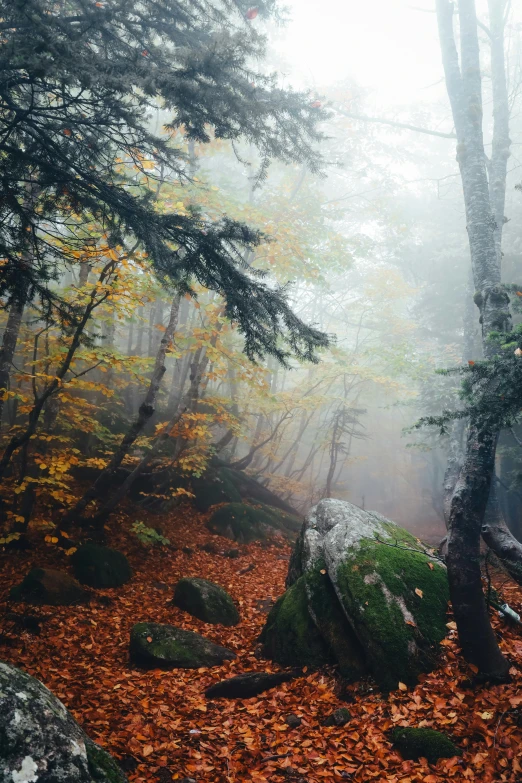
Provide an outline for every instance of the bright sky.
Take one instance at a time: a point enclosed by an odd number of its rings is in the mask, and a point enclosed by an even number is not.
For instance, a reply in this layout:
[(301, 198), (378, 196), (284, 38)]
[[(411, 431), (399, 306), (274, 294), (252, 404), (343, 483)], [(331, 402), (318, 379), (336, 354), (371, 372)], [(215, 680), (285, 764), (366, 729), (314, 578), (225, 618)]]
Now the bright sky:
[(380, 104), (401, 104), (413, 101), (432, 101), (440, 95), (442, 72), (435, 13), (419, 11), (414, 8), (434, 9), (434, 0), (286, 0), (292, 21), (275, 47), (307, 86), (324, 86), (351, 76), (359, 85), (375, 89), (375, 100)]

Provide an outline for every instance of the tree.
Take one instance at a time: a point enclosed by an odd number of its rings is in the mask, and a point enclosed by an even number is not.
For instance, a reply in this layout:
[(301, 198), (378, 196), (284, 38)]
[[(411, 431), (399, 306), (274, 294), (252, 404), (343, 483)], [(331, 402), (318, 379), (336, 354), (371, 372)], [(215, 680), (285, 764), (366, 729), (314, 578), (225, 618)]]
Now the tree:
[[(151, 190), (165, 173), (186, 182), (190, 176), (189, 162), (178, 146), (172, 145), (168, 136), (181, 127), (187, 139), (207, 142), (212, 136), (233, 141), (244, 137), (262, 152), (262, 178), (271, 158), (302, 162), (316, 170), (320, 163), (314, 144), (321, 137), (316, 125), (326, 114), (305, 95), (277, 87), (276, 80), (249, 65), (263, 55), (265, 42), (248, 18), (246, 3), (227, 0), (206, 1), (164, 0), (150, 5), (124, 0), (90, 3), (74, 0), (58, 4), (45, 0), (0, 2), (2, 41), (0, 49), (2, 117), (0, 131), (0, 171), (3, 189), (0, 210), (0, 297), (7, 297), (13, 311), (0, 356), (0, 384), (5, 388), (21, 313), (27, 301), (40, 301), (43, 311), (52, 317), (77, 316), (56, 296), (52, 283), (65, 268), (75, 263), (75, 254), (84, 246), (85, 225), (94, 219), (102, 225), (112, 247), (139, 244), (148, 255), (159, 279), (183, 292), (190, 292), (194, 280), (225, 295), (227, 316), (238, 324), (245, 338), (245, 350), (250, 357), (272, 354), (284, 362), (290, 351), (308, 359), (327, 339), (295, 317), (289, 308), (285, 290), (264, 283), (246, 263), (244, 254), (262, 241), (260, 233), (225, 217), (213, 222), (195, 210), (185, 214), (161, 213), (155, 208)], [(150, 130), (150, 112), (161, 106), (170, 114), (163, 137)], [(277, 13), (276, 3), (268, 0), (259, 9), (268, 15)], [(150, 187), (138, 187), (135, 172), (144, 176)]]
[[(462, 180), (475, 293), (474, 300), (480, 311), (484, 357), (492, 361), (500, 353), (499, 333), (509, 331), (511, 323), (508, 295), (501, 283), (501, 238), (503, 225), (506, 173), (510, 142), (503, 40), (505, 20), (509, 5), (505, 0), (489, 0), (492, 75), (494, 106), (494, 133), (491, 159), (487, 163), (483, 135), (482, 92), (478, 24), (474, 0), (458, 0), (460, 34), (460, 62), (454, 34), (453, 20), (454, 4), (446, 0), (437, 0), (437, 14), (445, 78), (457, 135), (457, 156)], [(493, 475), (498, 428), (485, 421), (470, 421), (464, 461), (453, 494), (449, 516), (448, 563), (451, 596), (463, 651), (466, 657), (485, 674), (499, 678), (506, 678), (509, 665), (500, 652), (490, 624), (482, 588), (479, 559), (481, 534)], [(485, 535), (491, 546), (495, 547), (496, 536)]]

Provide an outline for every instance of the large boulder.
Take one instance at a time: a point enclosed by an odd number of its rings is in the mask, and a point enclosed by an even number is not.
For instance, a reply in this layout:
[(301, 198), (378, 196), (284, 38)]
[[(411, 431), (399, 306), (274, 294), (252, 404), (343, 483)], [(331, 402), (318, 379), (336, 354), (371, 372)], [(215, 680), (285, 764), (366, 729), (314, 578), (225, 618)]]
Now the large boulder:
[(179, 608), (204, 622), (212, 624), (221, 624), (227, 626), (233, 626), (238, 624), (240, 620), (238, 611), (231, 597), (222, 587), (206, 579), (194, 577), (195, 578), (182, 578), (175, 587), (173, 603)]
[(120, 587), (132, 578), (132, 571), (126, 556), (122, 553), (116, 550), (89, 542), (79, 547), (70, 559), (76, 576), (82, 584), (86, 584), (94, 588), (107, 588)]
[[(310, 513), (305, 521), (290, 563), (287, 582), (290, 595), (297, 590), (305, 592), (307, 611), (330, 653), (348, 678), (356, 679), (367, 667), (384, 689), (396, 688), (399, 682), (414, 684), (421, 672), (429, 671), (435, 665), (438, 646), (446, 632), (448, 589), (446, 570), (419, 541), (406, 531), (377, 513), (365, 511), (347, 502), (327, 499), (320, 502)], [(284, 648), (294, 631), (295, 623), (285, 632), (284, 616), (277, 623), (271, 612), (261, 638), (265, 654), (279, 661), (273, 652)], [(285, 607), (286, 598), (279, 605), (279, 613)], [(280, 663), (293, 664), (288, 658)]]
[(222, 665), (224, 661), (231, 660), (237, 657), (233, 651), (215, 644), (199, 634), (168, 625), (148, 622), (140, 622), (131, 628), (130, 649), (131, 661), (145, 668), (159, 668), (163, 669), (178, 668), (196, 668)]
[(21, 583), (13, 587), (10, 592), (10, 600), (19, 601), (35, 605), (68, 606), (83, 603), (89, 599), (89, 593), (74, 579), (67, 573), (52, 569), (33, 568), (25, 577)]
[(192, 481), (192, 487), (194, 494), (194, 502), (198, 510), (205, 512), (213, 506), (221, 503), (232, 502), (241, 502), (241, 495), (230, 474), (225, 468), (215, 471), (210, 471), (200, 478), (194, 478)]
[(126, 783), (127, 779), (117, 764), (107, 752), (90, 740), (61, 702), (38, 680), (9, 664), (0, 662), (0, 783), (54, 783), (70, 781), (76, 783)]

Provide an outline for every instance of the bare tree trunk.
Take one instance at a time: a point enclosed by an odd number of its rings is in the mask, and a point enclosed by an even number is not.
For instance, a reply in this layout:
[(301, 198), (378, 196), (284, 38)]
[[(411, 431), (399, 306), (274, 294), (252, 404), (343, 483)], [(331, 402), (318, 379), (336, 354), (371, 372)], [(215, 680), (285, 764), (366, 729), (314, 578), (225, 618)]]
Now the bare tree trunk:
[(79, 517), (92, 500), (98, 497), (100, 491), (114, 474), (145, 425), (154, 414), (156, 407), (156, 399), (165, 370), (165, 357), (176, 327), (180, 301), (180, 296), (176, 295), (172, 302), (168, 326), (164, 332), (156, 358), (155, 365), (150, 381), (147, 393), (139, 409), (137, 417), (120, 443), (107, 467), (102, 471), (94, 483), (72, 509), (65, 514), (62, 519), (62, 525), (70, 524), (74, 519)]
[[(499, 347), (487, 337), (493, 331), (504, 331), (510, 326), (509, 300), (502, 288), (496, 236), (497, 228), (491, 206), (482, 127), (482, 92), (479, 45), (475, 4), (474, 0), (458, 0), (460, 24), (460, 66), (453, 28), (453, 3), (448, 0), (437, 0), (437, 14), (444, 71), (457, 137), (457, 156), (462, 180), (475, 292), (474, 300), (480, 310), (484, 353), (486, 358), (493, 358)], [(499, 680), (508, 676), (509, 664), (499, 650), (489, 619), (482, 588), (480, 564), (480, 538), (494, 467), (497, 433), (480, 431), (471, 425), (468, 434), (465, 460), (451, 501), (447, 561), (451, 598), (463, 652), (467, 660), (475, 664), (483, 674)]]

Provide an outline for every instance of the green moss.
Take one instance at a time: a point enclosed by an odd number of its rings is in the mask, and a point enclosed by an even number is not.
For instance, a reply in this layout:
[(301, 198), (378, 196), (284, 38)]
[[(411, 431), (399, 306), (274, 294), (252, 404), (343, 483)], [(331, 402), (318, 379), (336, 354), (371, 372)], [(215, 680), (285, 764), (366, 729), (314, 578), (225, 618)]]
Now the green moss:
[(209, 529), (218, 534), (245, 543), (265, 538), (267, 529), (273, 527), (273, 518), (261, 509), (240, 503), (230, 503), (216, 510), (211, 517), (208, 523)]
[(196, 668), (209, 666), (220, 665), (226, 660), (233, 660), (236, 656), (232, 651), (215, 644), (199, 634), (168, 625), (148, 622), (142, 622), (135, 624), (131, 630), (130, 647), (131, 660), (141, 666), (163, 668)]
[(404, 759), (417, 760), (422, 757), (427, 759), (428, 763), (433, 764), (440, 758), (449, 758), (462, 755), (461, 750), (445, 735), (432, 729), (422, 728), (399, 727), (393, 731), (391, 736), (394, 747), (400, 752)]
[[(437, 646), (446, 634), (446, 610), (449, 594), (446, 571), (439, 564), (433, 564), (425, 554), (409, 551), (370, 540), (363, 539), (358, 550), (351, 554), (339, 568), (336, 576), (339, 592), (342, 596), (346, 611), (353, 621), (355, 632), (369, 655), (374, 675), (383, 687), (391, 689), (400, 681), (413, 684), (421, 672), (430, 670), (433, 666)], [(407, 622), (409, 616), (413, 617), (414, 626)], [(415, 593), (416, 588), (422, 592), (422, 597)]]
[(366, 671), (363, 650), (343, 611), (332, 584), (326, 572), (326, 564), (320, 559), (312, 569), (304, 575), (305, 584), (309, 607), (319, 631), (326, 644), (330, 648), (333, 659), (339, 664), (340, 673), (348, 680), (355, 680), (361, 677)]
[(174, 604), (204, 622), (229, 626), (237, 625), (240, 619), (237, 609), (230, 595), (217, 584), (201, 578), (183, 578), (176, 585), (174, 596)]
[(281, 530), (286, 530), (295, 533), (299, 532), (302, 526), (302, 519), (296, 516), (275, 507), (261, 503), (256, 503), (256, 508), (260, 508), (264, 512), (273, 519), (273, 526)]
[(89, 771), (94, 781), (100, 781), (100, 783), (127, 783), (127, 779), (115, 760), (103, 749), (87, 738), (86, 743), (86, 747), (88, 766)]
[(192, 486), (195, 496), (194, 502), (199, 511), (206, 512), (214, 505), (225, 502), (241, 502), (241, 496), (229, 473), (225, 468), (216, 473), (206, 475), (200, 479), (193, 479)]
[(71, 556), (71, 561), (76, 577), (83, 583), (95, 588), (104, 588), (119, 587), (128, 581), (132, 576), (132, 571), (125, 555), (117, 550), (91, 543), (85, 543)]
[(270, 612), (260, 638), (263, 648), (263, 654), (270, 659), (282, 665), (295, 666), (309, 666), (313, 668), (318, 668), (324, 664), (334, 662), (331, 655), (308, 611), (308, 603), (304, 576), (297, 581), (278, 600)]

